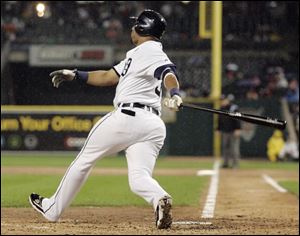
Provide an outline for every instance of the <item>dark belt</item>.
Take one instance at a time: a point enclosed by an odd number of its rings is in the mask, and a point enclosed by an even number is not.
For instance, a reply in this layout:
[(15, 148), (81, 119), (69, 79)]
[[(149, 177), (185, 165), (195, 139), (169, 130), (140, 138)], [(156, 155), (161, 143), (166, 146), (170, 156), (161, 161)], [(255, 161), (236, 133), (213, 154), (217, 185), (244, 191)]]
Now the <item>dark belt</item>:
[(158, 109), (157, 111), (156, 109), (149, 106), (143, 105), (145, 104), (135, 103), (121, 103), (117, 105), (119, 106), (117, 107), (131, 107), (131, 106), (135, 108), (140, 108), (144, 109), (148, 111), (152, 111), (154, 114), (159, 115)]

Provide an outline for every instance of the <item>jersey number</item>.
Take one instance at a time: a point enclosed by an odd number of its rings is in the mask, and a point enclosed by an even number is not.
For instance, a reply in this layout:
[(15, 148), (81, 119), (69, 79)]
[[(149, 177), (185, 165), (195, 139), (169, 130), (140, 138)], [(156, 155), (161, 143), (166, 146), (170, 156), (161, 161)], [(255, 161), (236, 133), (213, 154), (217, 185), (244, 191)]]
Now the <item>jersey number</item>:
[(132, 61), (132, 58), (129, 58), (126, 62), (123, 70), (121, 74), (123, 76), (125, 76), (128, 71), (129, 68)]
[(155, 89), (156, 96), (157, 94), (160, 98), (161, 94), (161, 86), (157, 86)]
[[(127, 75), (125, 74), (127, 73), (132, 61), (132, 58), (129, 58), (126, 62), (122, 72), (121, 75), (123, 76)], [(155, 92), (159, 97), (161, 94), (161, 88), (162, 87), (158, 86), (155, 88)]]

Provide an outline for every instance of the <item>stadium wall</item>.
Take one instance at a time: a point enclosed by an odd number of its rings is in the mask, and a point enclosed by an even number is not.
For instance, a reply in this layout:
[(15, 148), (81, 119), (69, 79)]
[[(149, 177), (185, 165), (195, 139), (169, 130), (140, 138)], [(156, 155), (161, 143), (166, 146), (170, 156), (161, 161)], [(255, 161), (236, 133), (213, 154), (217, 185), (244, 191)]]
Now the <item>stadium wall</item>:
[[(36, 150), (41, 151), (79, 151), (83, 144), (90, 130), (95, 122), (114, 108), (111, 106), (1, 106), (1, 151), (32, 151)], [(164, 147), (161, 152), (162, 155), (199, 156), (209, 156), (213, 155), (213, 123), (212, 114), (193, 110), (186, 110), (175, 114), (175, 120), (165, 120), (167, 129), (167, 136)], [(246, 122), (242, 122), (242, 129), (241, 152), (242, 157), (266, 157), (266, 144), (275, 129), (254, 125)], [(241, 100), (237, 102), (240, 107), (241, 112), (257, 115), (282, 118), (280, 100), (270, 99), (260, 99), (256, 101)], [(211, 103), (203, 103), (202, 106), (208, 107), (212, 107)]]

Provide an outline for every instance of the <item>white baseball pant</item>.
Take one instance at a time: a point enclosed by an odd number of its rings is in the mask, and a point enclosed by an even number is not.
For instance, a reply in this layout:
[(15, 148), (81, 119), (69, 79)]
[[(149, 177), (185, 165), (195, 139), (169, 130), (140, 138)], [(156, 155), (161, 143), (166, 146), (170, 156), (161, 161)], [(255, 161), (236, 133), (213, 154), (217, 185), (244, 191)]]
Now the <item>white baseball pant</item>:
[(136, 194), (143, 198), (156, 209), (159, 199), (165, 196), (170, 196), (158, 183), (152, 176), (156, 160), (163, 145), (166, 134), (166, 130), (165, 125), (159, 116), (140, 108), (126, 108), (126, 110), (130, 110), (135, 112), (135, 116), (128, 115), (121, 112), (121, 108), (118, 108), (105, 116), (95, 124), (91, 130), (83, 147), (78, 155), (68, 168), (55, 193), (52, 197), (44, 199), (42, 203), (45, 217), (51, 221), (57, 221), (63, 212), (70, 204), (86, 180), (96, 161), (101, 159), (106, 156), (111, 155), (126, 149), (126, 155), (128, 167), (128, 177), (130, 189)]

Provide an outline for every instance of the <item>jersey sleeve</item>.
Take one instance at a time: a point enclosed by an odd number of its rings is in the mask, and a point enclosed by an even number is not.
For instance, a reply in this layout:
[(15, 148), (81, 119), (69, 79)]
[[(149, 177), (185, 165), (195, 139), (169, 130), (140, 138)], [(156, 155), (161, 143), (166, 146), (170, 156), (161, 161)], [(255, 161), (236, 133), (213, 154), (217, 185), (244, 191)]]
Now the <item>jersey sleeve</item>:
[(125, 65), (125, 60), (122, 60), (122, 61), (117, 64), (118, 65), (113, 66), (113, 69), (119, 77), (120, 77), (120, 76)]
[(154, 73), (154, 77), (158, 79), (159, 80), (163, 80), (168, 73), (172, 73), (173, 74), (178, 78), (177, 72), (176, 70), (176, 66), (173, 64), (164, 64), (166, 65), (159, 66), (159, 67), (155, 69)]

